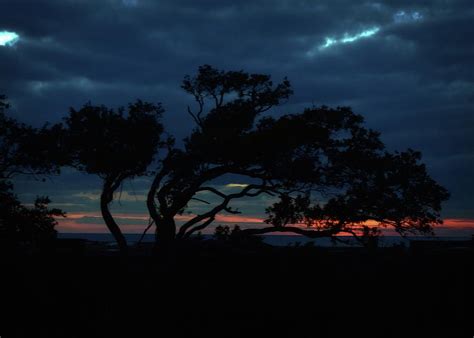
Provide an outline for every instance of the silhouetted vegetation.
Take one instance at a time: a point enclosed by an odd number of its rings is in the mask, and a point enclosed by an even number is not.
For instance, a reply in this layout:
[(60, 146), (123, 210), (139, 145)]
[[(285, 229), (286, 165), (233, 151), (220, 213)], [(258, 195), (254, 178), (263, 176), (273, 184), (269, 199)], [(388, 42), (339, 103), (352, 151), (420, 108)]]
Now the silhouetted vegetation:
[[(314, 238), (331, 237), (343, 233), (355, 235), (364, 243), (378, 233), (378, 228), (391, 226), (402, 235), (409, 233), (429, 233), (433, 226), (442, 222), (439, 214), (442, 201), (448, 198), (447, 191), (430, 178), (424, 165), (419, 162), (421, 154), (412, 150), (394, 153), (386, 151), (378, 133), (363, 126), (363, 118), (346, 107), (329, 108), (325, 106), (308, 108), (301, 113), (273, 117), (261, 114), (286, 101), (293, 91), (287, 79), (275, 85), (268, 75), (246, 73), (242, 71), (221, 71), (207, 65), (200, 67), (196, 77), (185, 76), (182, 87), (196, 102), (196, 108), (188, 108), (188, 112), (195, 124), (195, 129), (184, 141), (184, 149), (171, 148), (162, 162), (148, 195), (148, 208), (157, 228), (157, 239), (162, 242), (171, 242), (175, 239), (186, 238), (210, 225), (219, 212), (240, 213), (230, 207), (233, 200), (267, 194), (279, 200), (267, 209), (268, 216), (265, 221), (269, 227), (243, 230), (240, 236), (281, 232), (293, 232)], [(202, 192), (210, 193), (221, 199), (221, 203), (204, 213), (197, 215), (177, 229), (175, 217), (186, 210), (188, 203)], [(227, 194), (207, 184), (213, 180), (227, 174), (239, 174), (250, 182), (239, 193)], [(368, 221), (374, 222), (369, 230)]]
[(24, 206), (13, 192), (13, 184), (11, 179), (19, 175), (26, 175), (38, 179), (43, 179), (47, 175), (59, 173), (60, 165), (64, 163), (64, 159), (59, 142), (60, 135), (57, 128), (49, 128), (45, 126), (39, 129), (23, 124), (5, 114), (9, 106), (3, 94), (0, 98), (0, 245), (2, 250), (11, 251), (23, 248), (27, 250), (37, 249), (46, 244), (56, 237), (56, 232), (54, 228), (57, 223), (55, 217), (65, 216), (61, 210), (47, 208), (50, 201), (48, 197), (37, 197), (33, 206), (29, 207)]
[(59, 174), (61, 166), (67, 162), (67, 156), (61, 142), (62, 133), (58, 126), (49, 127), (47, 124), (41, 128), (36, 128), (20, 122), (6, 114), (9, 105), (4, 95), (0, 95), (0, 180), (9, 180), (19, 175), (27, 175), (39, 179), (52, 174)]
[[(78, 250), (68, 256), (52, 255), (47, 257), (21, 256), (0, 261), (0, 271), (9, 278), (2, 278), (2, 307), (7, 310), (1, 329), (19, 336), (111, 336), (127, 332), (131, 336), (150, 336), (145, 331), (169, 330), (176, 336), (191, 336), (197, 333), (209, 336), (302, 336), (306, 330), (313, 336), (334, 336), (335, 328), (345, 336), (369, 332), (400, 337), (406, 334), (406, 326), (393, 324), (386, 318), (399, 318), (402, 306), (405, 318), (416, 318), (418, 336), (456, 336), (470, 329), (468, 292), (472, 282), (470, 248), (449, 248), (442, 252), (409, 251), (403, 247), (368, 250), (364, 248), (320, 248), (312, 242), (285, 247), (272, 247), (263, 242), (260, 234), (290, 232), (313, 238), (327, 237), (340, 242), (339, 234), (351, 234), (366, 247), (375, 248), (382, 227), (391, 227), (401, 234), (428, 233), (441, 221), (440, 208), (448, 193), (429, 176), (418, 152), (412, 150), (391, 153), (386, 150), (377, 133), (363, 126), (363, 118), (346, 107), (312, 107), (298, 113), (274, 117), (262, 114), (287, 100), (292, 91), (287, 79), (275, 85), (267, 75), (220, 71), (203, 65), (195, 77), (185, 77), (182, 88), (196, 100), (197, 108), (187, 109), (196, 126), (180, 149), (165, 132), (161, 120), (163, 110), (160, 105), (138, 101), (125, 108), (114, 109), (87, 104), (78, 110), (72, 109), (62, 123), (35, 129), (5, 115), (8, 104), (0, 98), (0, 246), (10, 253), (23, 246), (34, 249), (49, 245), (56, 237), (56, 218), (65, 215), (60, 209), (50, 209), (48, 197), (38, 197), (32, 208), (22, 204), (13, 192), (12, 177), (26, 175), (38, 179), (57, 174), (64, 165), (100, 177), (103, 183), (100, 204), (104, 220), (122, 252), (127, 252), (127, 242), (108, 208), (125, 179), (154, 174), (146, 205), (155, 224), (158, 248), (179, 249), (158, 251), (156, 257), (145, 257), (137, 249), (132, 255), (116, 257), (102, 246), (96, 251), (88, 251), (77, 241)], [(266, 225), (262, 228), (248, 229), (217, 225), (212, 242), (200, 234), (215, 221), (218, 213), (240, 214), (231, 204), (236, 200), (264, 195), (270, 196), (275, 202), (267, 208)], [(211, 181), (228, 174), (238, 174), (244, 180), (235, 193), (219, 190)], [(208, 211), (194, 216), (178, 228), (176, 218), (188, 210), (190, 201), (198, 201), (210, 206)], [(217, 197), (219, 202), (213, 206), (203, 198), (202, 193)], [(136, 290), (152, 290), (145, 297)]]
[[(434, 226), (443, 222), (440, 217), (441, 203), (449, 197), (448, 193), (429, 176), (424, 165), (420, 163), (421, 153), (411, 150), (389, 153), (376, 132), (363, 126), (363, 116), (354, 113), (349, 107), (330, 108), (325, 106), (307, 108), (301, 112), (274, 117), (269, 114), (273, 108), (284, 103), (293, 93), (288, 79), (276, 84), (266, 74), (250, 74), (243, 71), (222, 71), (205, 64), (200, 67), (196, 76), (183, 78), (182, 88), (195, 100), (195, 107), (186, 108), (196, 128), (184, 140), (184, 147), (175, 146), (173, 137), (164, 138), (164, 129), (160, 120), (163, 112), (162, 106), (139, 101), (117, 109), (87, 104), (78, 110), (72, 109), (62, 124), (35, 129), (5, 117), (6, 102), (1, 101), (2, 147), (1, 179), (6, 180), (16, 174), (25, 173), (35, 175), (59, 172), (60, 166), (71, 166), (85, 173), (98, 175), (103, 181), (100, 203), (103, 219), (122, 251), (126, 251), (127, 242), (109, 209), (114, 194), (126, 179), (149, 174), (152, 163), (158, 164), (147, 198), (147, 208), (155, 225), (157, 240), (162, 247), (168, 247), (177, 239), (185, 239), (207, 228), (221, 212), (236, 214), (241, 212), (232, 207), (232, 202), (238, 199), (255, 197), (265, 194), (273, 198), (274, 203), (267, 208), (266, 228), (239, 230), (240, 237), (277, 232), (292, 232), (313, 238), (352, 234), (364, 245), (375, 246), (381, 228), (392, 226), (401, 235), (415, 233), (430, 234)], [(190, 200), (212, 204), (201, 198), (203, 192), (221, 200), (205, 212), (194, 216), (177, 228), (176, 217), (187, 211)], [(209, 183), (228, 174), (239, 174), (246, 183), (238, 193), (225, 193)], [(159, 158), (155, 155), (161, 149), (163, 153)]]
[(102, 192), (100, 198), (100, 206), (104, 221), (110, 231), (113, 235), (121, 251), (127, 251), (126, 240), (108, 208), (113, 199), (113, 195), (122, 184), (124, 180), (147, 174), (147, 169), (159, 148), (168, 144), (162, 141), (163, 127), (160, 121), (163, 110), (160, 105), (139, 101), (116, 110), (101, 106), (86, 105), (79, 110), (70, 109), (70, 115), (65, 118), (65, 146), (68, 150), (70, 157), (69, 165), (81, 171), (99, 176), (103, 180)]
[(1, 181), (0, 192), (0, 243), (1, 249), (9, 251), (18, 249), (33, 250), (38, 250), (49, 245), (56, 237), (56, 232), (55, 227), (57, 224), (56, 217), (62, 217), (66, 215), (59, 209), (53, 208), (47, 208), (50, 201), (47, 197), (39, 197), (36, 199), (33, 207), (25, 207), (11, 191), (11, 187)]

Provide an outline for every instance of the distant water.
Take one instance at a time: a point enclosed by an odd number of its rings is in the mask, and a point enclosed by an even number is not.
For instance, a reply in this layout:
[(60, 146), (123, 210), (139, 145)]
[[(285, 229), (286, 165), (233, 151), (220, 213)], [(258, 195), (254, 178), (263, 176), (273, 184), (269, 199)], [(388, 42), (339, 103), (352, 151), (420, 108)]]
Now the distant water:
[[(317, 246), (328, 247), (334, 246), (341, 247), (349, 246), (347, 244), (335, 243), (329, 238), (312, 239), (296, 235), (263, 235), (263, 240), (268, 244), (276, 246), (303, 245), (313, 242), (312, 243)], [(469, 240), (471, 237), (422, 237), (424, 236), (410, 237), (405, 239), (398, 236), (382, 236), (379, 241), (379, 246), (384, 247), (390, 247), (396, 245), (404, 245), (409, 246), (410, 239), (423, 240)], [(58, 238), (77, 238), (100, 242), (111, 243), (115, 242), (113, 237), (111, 234), (103, 233), (59, 233)], [(128, 243), (133, 244), (139, 241), (141, 234), (125, 234)], [(350, 246), (360, 246), (354, 238), (342, 236), (340, 238), (350, 242)], [(154, 242), (154, 234), (146, 234), (142, 242)], [(213, 235), (203, 235), (204, 240), (211, 239)]]

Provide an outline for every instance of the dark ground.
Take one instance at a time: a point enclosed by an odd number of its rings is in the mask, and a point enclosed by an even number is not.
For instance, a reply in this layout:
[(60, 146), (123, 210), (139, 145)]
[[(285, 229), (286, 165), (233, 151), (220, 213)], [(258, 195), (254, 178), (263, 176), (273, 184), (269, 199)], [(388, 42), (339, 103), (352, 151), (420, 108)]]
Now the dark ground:
[(472, 250), (443, 250), (416, 253), (400, 249), (387, 249), (371, 252), (361, 249), (332, 250), (313, 248), (264, 248), (242, 249), (219, 247), (181, 249), (172, 261), (157, 257), (133, 256), (126, 258), (116, 256), (68, 255), (5, 257), (1, 259), (1, 302), (0, 333), (1, 337), (169, 337), (248, 337), (255, 335), (262, 337), (355, 337), (359, 335), (381, 337), (473, 337), (473, 287)]

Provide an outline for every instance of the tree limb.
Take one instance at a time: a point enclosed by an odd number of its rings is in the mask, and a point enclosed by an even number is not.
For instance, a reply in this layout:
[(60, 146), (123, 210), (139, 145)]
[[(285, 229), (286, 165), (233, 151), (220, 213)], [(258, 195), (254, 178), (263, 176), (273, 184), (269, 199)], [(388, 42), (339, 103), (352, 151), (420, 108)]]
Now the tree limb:
[(213, 216), (211, 217), (203, 223), (190, 229), (190, 230), (183, 235), (183, 238), (189, 238), (192, 234), (196, 232), (204, 229), (209, 225), (215, 220), (215, 217)]
[[(228, 204), (232, 199), (239, 198), (247, 196), (255, 196), (266, 191), (264, 190), (269, 188), (264, 185), (249, 185), (243, 189), (238, 193), (230, 194), (225, 197), (223, 202), (204, 214), (199, 215), (190, 220), (181, 226), (177, 236), (178, 238), (182, 238), (185, 234), (194, 224), (198, 223), (203, 220), (208, 218), (213, 217), (219, 212), (228, 208)], [(258, 190), (256, 193), (250, 193), (251, 190)]]
[(192, 199), (191, 197), (191, 200), (195, 200), (206, 204), (211, 204), (211, 203), (205, 200), (193, 197)]
[(187, 110), (188, 114), (191, 116), (198, 126), (201, 126), (201, 122), (199, 118), (192, 112), (189, 106), (188, 105)]
[(336, 234), (344, 231), (338, 228), (322, 230), (308, 230), (300, 227), (290, 226), (272, 226), (270, 227), (250, 229), (244, 229), (239, 232), (239, 235), (244, 236), (261, 235), (274, 232), (292, 232), (298, 234), (303, 235), (310, 238), (315, 238), (330, 237)]
[(140, 245), (149, 229), (151, 228), (155, 221), (152, 219), (151, 218), (147, 227), (142, 234), (139, 240), (136, 244), (136, 245)]
[(228, 196), (223, 193), (212, 187), (202, 187), (198, 189), (197, 188), (196, 192), (207, 191), (211, 192), (223, 198), (225, 198)]

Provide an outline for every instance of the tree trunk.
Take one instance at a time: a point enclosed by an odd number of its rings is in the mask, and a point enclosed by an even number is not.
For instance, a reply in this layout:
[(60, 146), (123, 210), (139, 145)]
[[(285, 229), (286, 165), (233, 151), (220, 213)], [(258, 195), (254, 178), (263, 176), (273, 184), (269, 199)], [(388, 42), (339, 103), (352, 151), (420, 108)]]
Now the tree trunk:
[(118, 246), (121, 253), (126, 253), (128, 249), (127, 243), (125, 238), (119, 227), (115, 221), (109, 209), (109, 204), (113, 199), (113, 191), (110, 186), (106, 181), (104, 185), (101, 196), (100, 201), (101, 212), (106, 225), (116, 241)]
[(156, 227), (155, 251), (166, 251), (173, 246), (174, 241), (176, 237), (176, 225), (173, 216), (163, 216), (159, 214), (155, 201), (156, 196), (159, 185), (161, 181), (162, 175), (164, 171), (163, 170), (160, 174), (155, 177), (153, 181), (147, 196), (147, 206), (150, 216), (153, 220)]
[(155, 226), (158, 227), (161, 220), (157, 210), (157, 208), (155, 204), (155, 199), (158, 187), (160, 181), (159, 176), (156, 176), (153, 181), (149, 191), (147, 195), (147, 207), (150, 216), (154, 222)]
[(165, 218), (160, 221), (157, 225), (156, 232), (156, 244), (161, 248), (165, 249), (170, 248), (173, 244), (175, 240), (176, 236), (176, 225), (173, 218), (169, 217), (170, 218)]
[(260, 228), (253, 228), (241, 230), (239, 233), (239, 236), (244, 236), (263, 235), (268, 233), (277, 232), (290, 232), (298, 234), (303, 235), (310, 238), (315, 238), (330, 237), (342, 231), (337, 227), (332, 229), (318, 230), (312, 230), (304, 228), (292, 226), (270, 226), (272, 227)]

